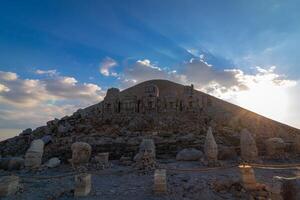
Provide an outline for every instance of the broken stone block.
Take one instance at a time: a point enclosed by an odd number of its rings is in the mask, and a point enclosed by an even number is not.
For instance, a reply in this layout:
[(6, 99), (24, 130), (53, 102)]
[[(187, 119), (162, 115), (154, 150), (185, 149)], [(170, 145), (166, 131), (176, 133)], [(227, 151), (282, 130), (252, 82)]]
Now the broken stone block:
[(44, 151), (44, 142), (40, 139), (32, 141), (32, 142), (29, 149), (27, 151), (25, 155), (25, 166), (26, 168), (35, 169), (40, 167), (42, 162), (42, 158)]
[(0, 197), (4, 197), (15, 194), (18, 191), (19, 187), (19, 177), (15, 176), (5, 176), (0, 178)]
[(266, 146), (266, 151), (268, 156), (272, 158), (283, 158), (285, 155), (285, 146), (286, 146), (284, 141), (280, 138), (270, 138), (265, 142)]
[(76, 142), (71, 145), (72, 152), (72, 157), (71, 161), (74, 166), (86, 163), (90, 162), (89, 161), (91, 156), (92, 148), (88, 143), (80, 142)]
[(282, 180), (282, 187), (281, 191), (282, 197), (284, 200), (286, 199), (291, 200), (299, 200), (300, 198), (300, 179), (293, 178), (295, 179), (288, 179)]
[(258, 158), (258, 152), (255, 140), (251, 133), (246, 129), (243, 129), (241, 133), (240, 143), (241, 155), (242, 160), (247, 161), (256, 161)]
[(194, 148), (186, 148), (188, 149), (184, 149), (177, 153), (176, 158), (176, 160), (181, 161), (196, 161), (200, 159), (203, 155), (203, 153), (201, 151)]
[(241, 176), (241, 180), (243, 185), (246, 190), (253, 190), (257, 189), (257, 184), (253, 168), (249, 165), (240, 165), (239, 167)]
[(74, 196), (76, 197), (80, 197), (89, 195), (89, 194), (91, 190), (91, 174), (88, 174), (84, 173), (84, 174), (75, 175), (75, 185)]
[(167, 181), (166, 170), (164, 169), (157, 169), (156, 171), (155, 169), (154, 178), (154, 193), (157, 194), (166, 194), (167, 192)]
[(218, 147), (215, 141), (214, 136), (213, 136), (211, 127), (209, 127), (206, 137), (204, 146), (204, 150), (205, 156), (207, 160), (209, 163), (213, 163), (217, 161), (218, 159)]

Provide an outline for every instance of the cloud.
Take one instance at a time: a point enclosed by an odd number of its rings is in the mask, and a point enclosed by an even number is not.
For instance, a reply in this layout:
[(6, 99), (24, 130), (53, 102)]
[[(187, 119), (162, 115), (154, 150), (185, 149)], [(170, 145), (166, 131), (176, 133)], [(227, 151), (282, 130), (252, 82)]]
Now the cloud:
[(8, 72), (0, 71), (0, 80), (11, 81), (16, 80), (18, 77), (16, 73)]
[(108, 57), (104, 59), (103, 59), (101, 63), (100, 62), (99, 70), (102, 75), (107, 76), (115, 76), (116, 78), (117, 74), (118, 73), (112, 72), (111, 73), (111, 69), (116, 66), (117, 66), (117, 62), (113, 59)]
[(98, 85), (90, 83), (79, 83), (74, 77), (64, 76), (59, 76), (55, 70), (55, 76), (50, 72), (45, 71), (40, 73), (49, 75), (38, 79), (24, 79), (19, 77), (16, 73), (10, 72), (0, 72), (0, 128), (19, 128), (34, 127), (43, 124), (48, 120), (70, 114), (80, 108), (88, 106), (101, 101), (105, 93)]
[(41, 70), (39, 69), (34, 72), (37, 74), (42, 75), (46, 75), (53, 76), (58, 75), (58, 74), (57, 70)]

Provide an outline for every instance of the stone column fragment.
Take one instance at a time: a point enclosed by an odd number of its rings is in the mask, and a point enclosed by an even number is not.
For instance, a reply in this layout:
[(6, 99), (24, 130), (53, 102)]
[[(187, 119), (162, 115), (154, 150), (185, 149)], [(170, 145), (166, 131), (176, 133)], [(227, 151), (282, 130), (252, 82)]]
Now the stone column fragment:
[(156, 171), (155, 169), (154, 178), (154, 193), (157, 194), (166, 194), (167, 192), (167, 181), (166, 170), (164, 169), (157, 169)]
[(82, 173), (84, 174), (75, 175), (75, 185), (74, 196), (76, 197), (80, 197), (89, 195), (89, 194), (91, 190), (91, 174)]

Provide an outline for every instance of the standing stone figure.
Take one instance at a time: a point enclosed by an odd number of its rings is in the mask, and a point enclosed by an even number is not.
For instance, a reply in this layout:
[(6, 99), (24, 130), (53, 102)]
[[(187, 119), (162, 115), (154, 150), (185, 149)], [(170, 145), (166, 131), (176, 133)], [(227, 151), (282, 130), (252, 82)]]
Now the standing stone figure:
[(208, 165), (215, 165), (217, 163), (218, 157), (218, 147), (216, 142), (212, 133), (212, 131), (211, 127), (209, 127), (206, 137), (204, 146), (204, 150), (205, 156), (208, 162)]
[(89, 162), (91, 156), (92, 148), (88, 143), (82, 142), (76, 142), (71, 145), (72, 152), (72, 157), (71, 162), (73, 166), (77, 166), (81, 164), (84, 164)]
[(134, 157), (134, 161), (136, 162), (135, 167), (140, 170), (146, 170), (146, 171), (154, 169), (156, 164), (156, 156), (155, 145), (153, 139), (143, 139), (142, 143), (140, 145), (138, 154)]
[(255, 140), (252, 135), (247, 129), (243, 129), (241, 133), (240, 143), (241, 155), (242, 160), (247, 161), (256, 161), (258, 157), (258, 152)]
[(31, 169), (35, 169), (40, 167), (42, 162), (42, 158), (44, 150), (44, 144), (43, 140), (39, 139), (32, 141), (32, 142), (29, 149), (27, 151), (25, 155), (25, 167)]

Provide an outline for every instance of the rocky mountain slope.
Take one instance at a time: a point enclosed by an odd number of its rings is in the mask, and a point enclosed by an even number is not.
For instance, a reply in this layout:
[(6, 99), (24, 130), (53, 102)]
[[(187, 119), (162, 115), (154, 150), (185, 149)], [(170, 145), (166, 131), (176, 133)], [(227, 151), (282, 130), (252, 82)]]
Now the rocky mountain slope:
[[(194, 89), (189, 86), (185, 86), (165, 80), (151, 80), (139, 84), (118, 93), (119, 103), (119, 107), (117, 112), (107, 112), (106, 106), (111, 105), (106, 103), (110, 98), (108, 95), (102, 102), (77, 111), (70, 116), (66, 116), (60, 119), (55, 119), (49, 122), (44, 126), (39, 127), (32, 131), (31, 129), (24, 130), (19, 136), (0, 142), (0, 155), (5, 156), (9, 156), (24, 155), (31, 141), (38, 138), (43, 138), (49, 142), (45, 147), (44, 160), (56, 156), (66, 161), (71, 155), (71, 144), (76, 141), (88, 142), (93, 147), (93, 153), (100, 152), (110, 152), (110, 156), (117, 159), (123, 156), (134, 156), (143, 138), (153, 138), (155, 142), (158, 157), (174, 157), (177, 152), (183, 148), (192, 147), (202, 150), (206, 133), (208, 127), (212, 127), (213, 133), (220, 150), (229, 147), (235, 148), (239, 154), (240, 131), (244, 128), (248, 129), (255, 137), (260, 154), (264, 154), (265, 149), (264, 144), (265, 139), (273, 137), (279, 137), (283, 139), (286, 144), (286, 148), (287, 152), (292, 151), (293, 145), (293, 140), (296, 135), (300, 135), (300, 130), (272, 120)], [(140, 109), (140, 103), (145, 103), (138, 100), (137, 106), (134, 112), (124, 112), (119, 108), (126, 104), (128, 98), (144, 99), (145, 94), (145, 88), (150, 85), (153, 86), (159, 90), (159, 96), (156, 102), (160, 102), (154, 112)], [(186, 98), (200, 99), (201, 103), (192, 110), (182, 104), (181, 97), (188, 88), (191, 95)], [(172, 101), (176, 102), (173, 109), (168, 109), (167, 103)], [(145, 98), (154, 98), (151, 96)]]

